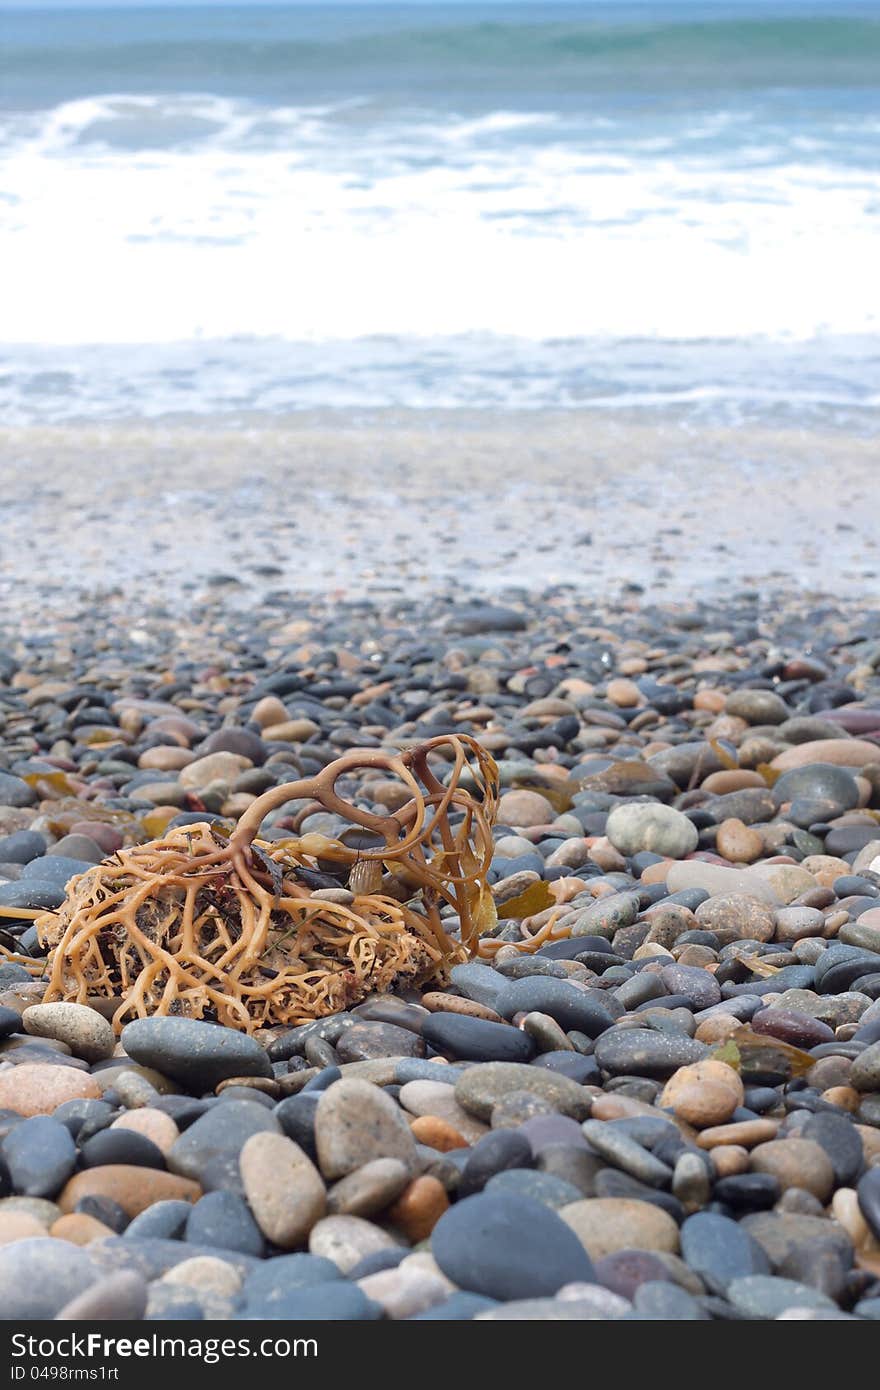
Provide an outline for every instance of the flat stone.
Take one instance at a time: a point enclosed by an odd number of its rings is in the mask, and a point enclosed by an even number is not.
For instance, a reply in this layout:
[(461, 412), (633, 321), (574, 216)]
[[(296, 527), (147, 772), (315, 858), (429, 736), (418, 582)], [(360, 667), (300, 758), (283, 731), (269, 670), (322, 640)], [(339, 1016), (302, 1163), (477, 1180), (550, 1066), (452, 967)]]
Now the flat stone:
[(539, 1012), (553, 1018), (563, 1030), (576, 1030), (594, 1038), (611, 1026), (614, 1020), (604, 1003), (597, 1000), (570, 982), (553, 978), (533, 977), (509, 982), (497, 1000), (497, 1008), (504, 1018), (512, 1018), (518, 1013)]
[(100, 1086), (93, 1076), (73, 1068), (41, 1063), (23, 1063), (0, 1075), (0, 1108), (14, 1111), (24, 1116), (51, 1115), (60, 1104), (75, 1099), (99, 1099), (101, 1094)]
[(369, 1217), (388, 1208), (410, 1182), (411, 1174), (406, 1164), (395, 1158), (377, 1158), (353, 1171), (334, 1185), (327, 1194), (327, 1212), (332, 1215), (339, 1214)]
[(549, 1207), (526, 1196), (478, 1194), (456, 1204), (438, 1222), (432, 1236), (432, 1252), (443, 1273), (462, 1289), (502, 1300), (550, 1296), (567, 1283), (593, 1280), (593, 1267), (581, 1243)]
[(701, 1061), (708, 1056), (710, 1050), (706, 1045), (686, 1036), (664, 1034), (648, 1029), (621, 1029), (610, 1029), (598, 1039), (594, 1051), (595, 1059), (602, 1070), (613, 1075), (630, 1075), (663, 1078), (668, 1077), (680, 1067)]
[(470, 1068), (456, 1082), (455, 1099), (469, 1113), (484, 1121), (489, 1121), (495, 1105), (512, 1093), (526, 1091), (545, 1100), (561, 1113), (581, 1120), (589, 1115), (590, 1097), (577, 1082), (547, 1069), (513, 1063), (491, 1062)]
[(713, 897), (736, 895), (756, 898), (774, 907), (779, 905), (779, 900), (770, 885), (751, 869), (730, 868), (703, 860), (690, 860), (672, 863), (666, 877), (666, 884), (670, 894), (693, 888), (704, 889)]
[(347, 1063), (385, 1058), (424, 1057), (426, 1044), (418, 1034), (392, 1023), (369, 1021), (354, 1023), (342, 1033), (336, 1045), (336, 1049), (340, 1062)]
[(804, 1284), (770, 1275), (752, 1275), (747, 1277), (733, 1280), (727, 1290), (727, 1297), (740, 1314), (750, 1319), (767, 1320), (778, 1318), (782, 1313), (794, 1308), (804, 1308), (837, 1312), (837, 1304), (819, 1291)]
[(264, 1049), (246, 1034), (227, 1028), (190, 1019), (169, 1017), (136, 1019), (122, 1030), (121, 1041), (127, 1055), (137, 1062), (156, 1069), (196, 1092), (211, 1091), (227, 1077), (250, 1076), (273, 1077), (272, 1068)]
[(672, 1169), (653, 1155), (637, 1141), (612, 1125), (598, 1120), (587, 1120), (582, 1126), (582, 1132), (593, 1150), (613, 1166), (632, 1175), (640, 1181), (654, 1187), (668, 1187), (672, 1179)]
[(22, 1013), (21, 1019), (25, 1032), (33, 1037), (54, 1038), (67, 1044), (74, 1056), (80, 1056), (87, 1062), (100, 1062), (112, 1055), (115, 1044), (115, 1034), (107, 1020), (93, 1009), (88, 1009), (84, 1004), (36, 1004)]
[(536, 1052), (535, 1043), (529, 1035), (509, 1025), (461, 1015), (437, 1013), (426, 1019), (423, 1028), (423, 1038), (439, 1052), (460, 1059), (484, 1061), (529, 1062)]
[(154, 1203), (171, 1199), (194, 1202), (203, 1194), (197, 1183), (168, 1172), (137, 1166), (109, 1164), (83, 1171), (70, 1178), (58, 1197), (58, 1205), (63, 1214), (73, 1211), (84, 1197), (92, 1195), (106, 1197), (117, 1203), (130, 1217), (134, 1217)]
[(819, 763), (837, 766), (859, 768), (878, 761), (878, 745), (855, 738), (841, 739), (826, 739), (802, 743), (779, 754), (772, 759), (770, 766), (775, 770), (783, 772)]

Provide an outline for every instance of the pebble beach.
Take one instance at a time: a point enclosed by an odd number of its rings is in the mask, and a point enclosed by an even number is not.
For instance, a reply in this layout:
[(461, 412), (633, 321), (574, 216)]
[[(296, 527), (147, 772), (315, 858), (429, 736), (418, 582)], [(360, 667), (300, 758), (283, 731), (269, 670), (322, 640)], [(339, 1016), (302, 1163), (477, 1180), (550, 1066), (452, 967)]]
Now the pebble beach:
[[(880, 627), (865, 507), (870, 481), (862, 441), (762, 434), (769, 463), (756, 490), (729, 435), (710, 432), (685, 451), (678, 431), (571, 415), (540, 419), (322, 418), (214, 431), (182, 425), (10, 431), (0, 442), (5, 497), (0, 662), (0, 1241), (0, 1309), (7, 1320), (859, 1320), (880, 1317)], [(390, 750), (454, 733), (473, 736), (497, 761), (502, 789), (488, 879), (498, 918), (487, 952), (418, 987), (401, 987), (309, 1024), (246, 1032), (184, 1017), (137, 1018), (114, 1032), (108, 1000), (45, 1002), (34, 913), (59, 909), (68, 883), (119, 850), (204, 819), (229, 830), (263, 790), (319, 771), (350, 748)], [(260, 839), (343, 831), (319, 806), (290, 801), (265, 818)], [(394, 810), (402, 788), (370, 771), (349, 778), (344, 794), (369, 811)]]

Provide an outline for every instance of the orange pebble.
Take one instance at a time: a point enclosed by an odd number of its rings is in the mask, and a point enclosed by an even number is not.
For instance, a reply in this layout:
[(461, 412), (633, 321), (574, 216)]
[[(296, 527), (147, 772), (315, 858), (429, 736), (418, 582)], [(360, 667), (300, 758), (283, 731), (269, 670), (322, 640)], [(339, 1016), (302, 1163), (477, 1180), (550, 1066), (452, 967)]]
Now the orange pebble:
[(711, 1155), (712, 1163), (718, 1177), (723, 1177), (737, 1175), (747, 1171), (749, 1164), (749, 1152), (743, 1147), (730, 1144), (719, 1146), (713, 1149)]
[(707, 688), (697, 692), (694, 697), (693, 704), (695, 709), (718, 713), (725, 707), (726, 697), (724, 693), (718, 690)]
[(411, 1123), (412, 1132), (417, 1142), (440, 1152), (446, 1152), (468, 1146), (467, 1140), (448, 1122), (436, 1116), (426, 1115), (414, 1119)]
[(414, 1244), (427, 1238), (440, 1218), (449, 1207), (449, 1201), (444, 1186), (437, 1178), (427, 1175), (422, 1175), (411, 1182), (396, 1201), (388, 1208), (387, 1215), (391, 1222)]
[(113, 1236), (115, 1232), (99, 1220), (85, 1213), (75, 1212), (60, 1216), (50, 1228), (48, 1235), (81, 1246), (85, 1246), (98, 1239)]
[(836, 1086), (828, 1089), (822, 1093), (821, 1099), (851, 1113), (855, 1113), (858, 1109), (862, 1099), (861, 1094), (852, 1087), (846, 1086)]

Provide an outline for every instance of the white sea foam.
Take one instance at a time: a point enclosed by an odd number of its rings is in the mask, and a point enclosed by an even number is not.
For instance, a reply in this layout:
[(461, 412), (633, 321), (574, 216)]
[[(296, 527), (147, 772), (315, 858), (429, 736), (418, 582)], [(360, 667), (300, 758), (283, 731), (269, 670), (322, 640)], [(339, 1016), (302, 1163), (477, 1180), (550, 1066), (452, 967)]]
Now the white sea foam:
[(425, 111), (381, 114), (356, 100), (336, 107), (272, 107), (206, 95), (137, 97), (120, 94), (7, 117), (0, 129), (1, 338), (15, 344), (152, 343), (249, 337), (308, 342), (353, 340), (372, 335), (423, 338), (479, 333), (539, 342), (556, 339), (809, 339), (818, 334), (870, 334), (880, 328), (880, 279), (875, 272), (880, 219), (880, 169), (835, 162), (827, 150), (788, 147), (770, 158), (760, 145), (717, 146), (724, 113), (708, 117), (716, 143), (703, 153), (693, 135), (674, 153), (674, 134), (638, 142), (619, 139), (604, 119), (574, 137), (557, 114), (496, 111), (480, 118), (441, 117)]

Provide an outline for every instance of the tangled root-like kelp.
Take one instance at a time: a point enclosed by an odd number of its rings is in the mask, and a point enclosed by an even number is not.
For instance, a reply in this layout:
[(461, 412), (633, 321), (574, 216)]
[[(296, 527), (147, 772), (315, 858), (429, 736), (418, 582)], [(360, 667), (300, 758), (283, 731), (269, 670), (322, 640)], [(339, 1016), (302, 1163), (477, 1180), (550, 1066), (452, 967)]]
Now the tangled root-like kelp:
[[(49, 950), (46, 1001), (119, 1000), (112, 1020), (117, 1030), (130, 1018), (160, 1014), (212, 1019), (246, 1031), (279, 1024), (296, 1024), (327, 1015), (397, 983), (442, 979), (450, 966), (467, 958), (484, 932), (493, 928), (496, 914), (486, 879), (493, 847), (491, 830), (498, 798), (497, 770), (491, 757), (470, 737), (440, 736), (400, 753), (352, 749), (313, 777), (273, 788), (253, 802), (228, 838), (206, 822), (174, 828), (161, 839), (129, 847), (70, 881), (62, 908), (37, 917), (38, 938)], [(311, 833), (266, 843), (255, 836), (269, 811), (304, 797), (367, 833), (369, 849)], [(341, 778), (375, 768), (401, 780), (411, 798), (393, 814), (380, 815), (353, 804), (336, 791)], [(460, 935), (447, 935), (439, 909), (444, 902), (456, 909)], [(438, 759), (448, 774), (440, 780)]]

